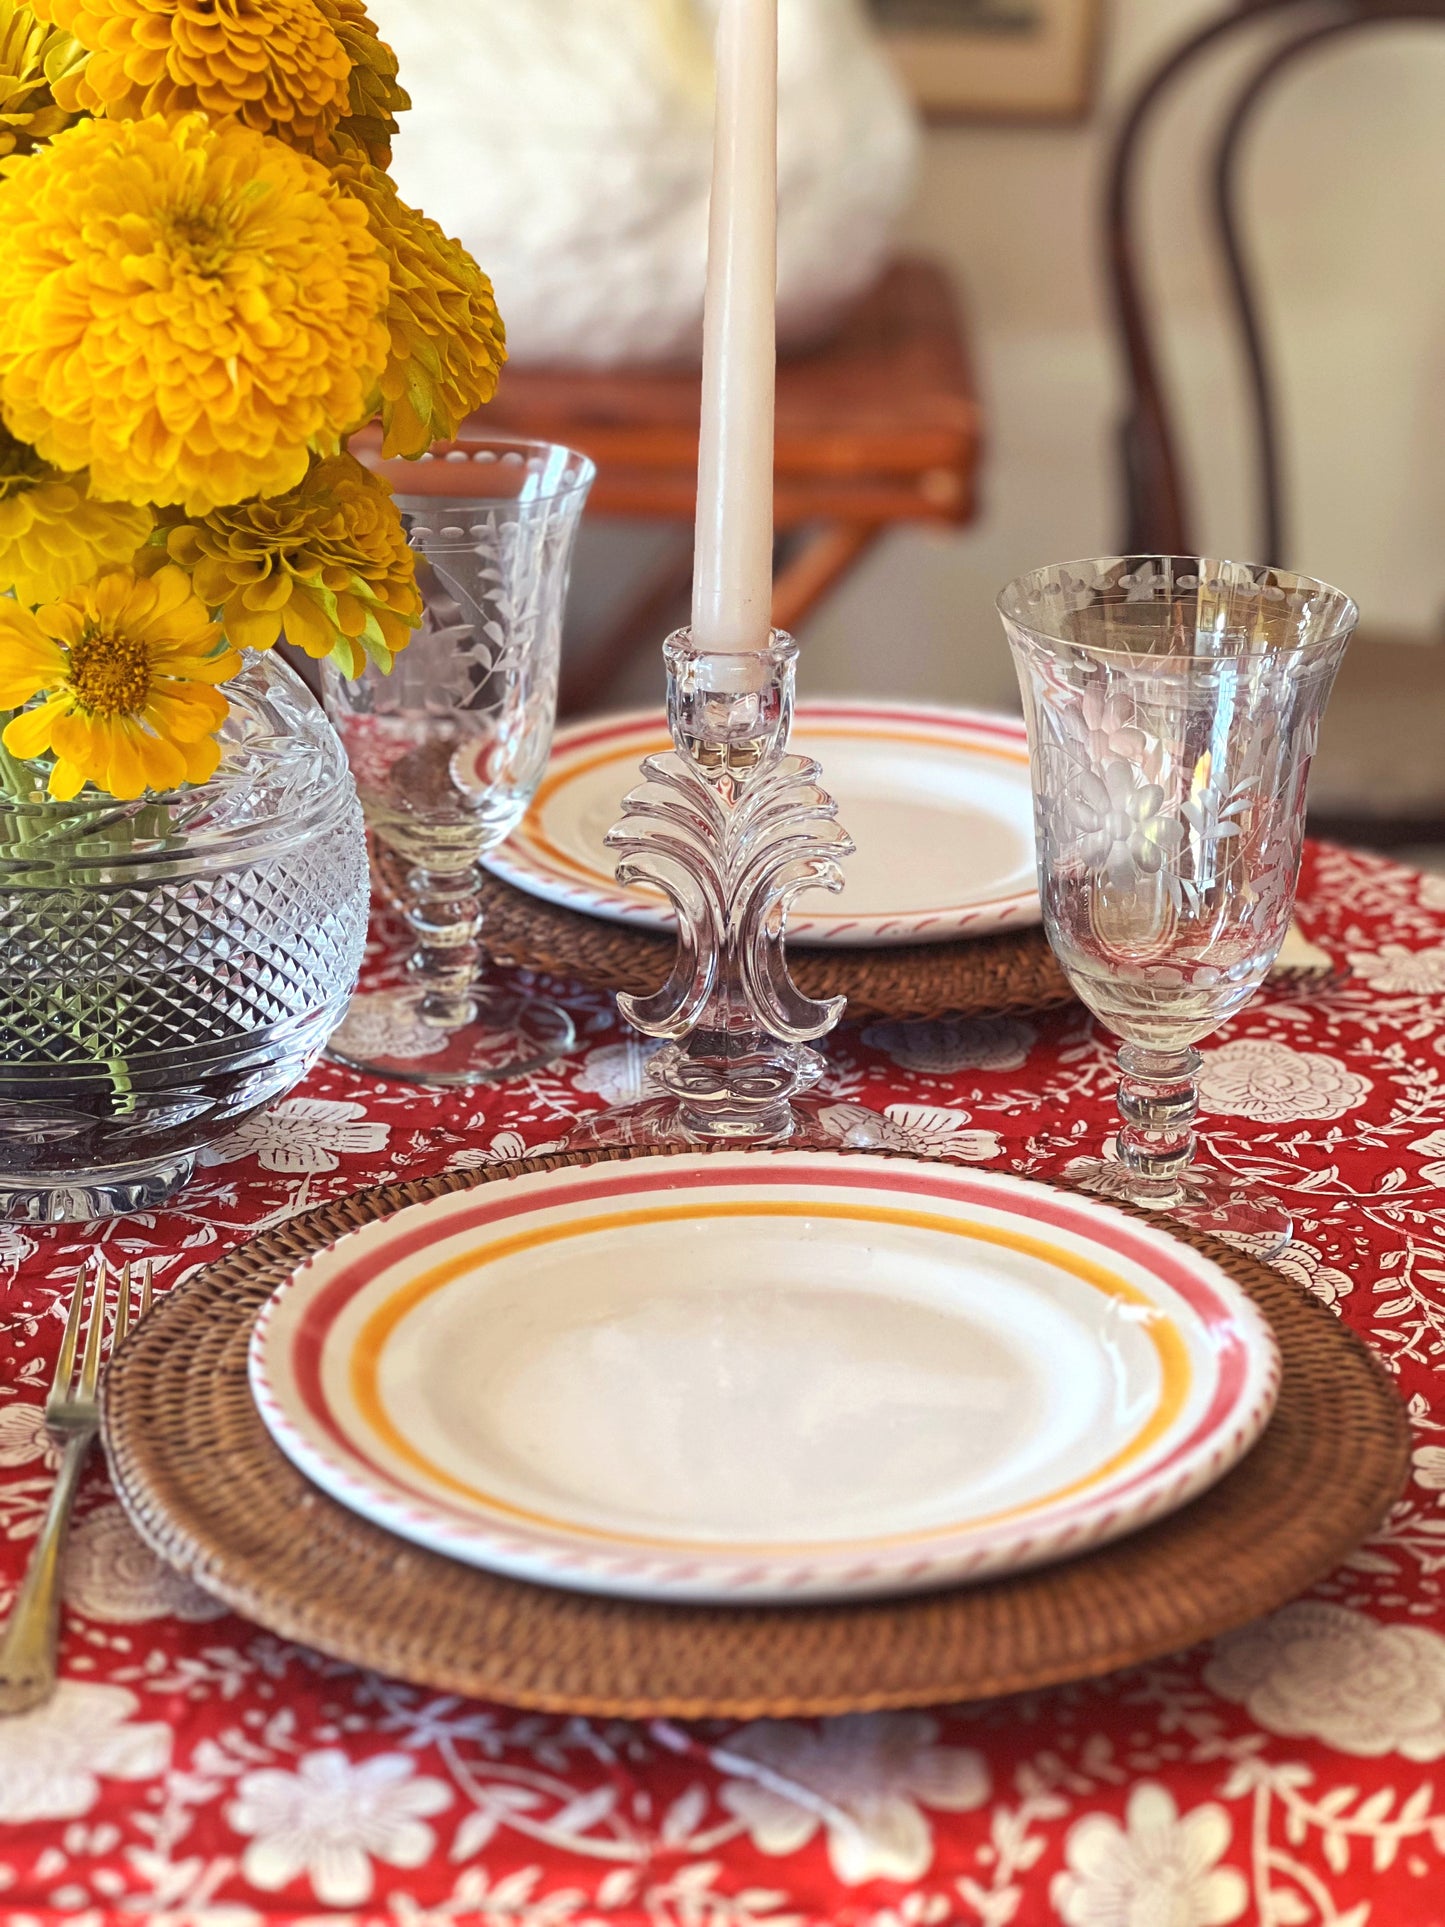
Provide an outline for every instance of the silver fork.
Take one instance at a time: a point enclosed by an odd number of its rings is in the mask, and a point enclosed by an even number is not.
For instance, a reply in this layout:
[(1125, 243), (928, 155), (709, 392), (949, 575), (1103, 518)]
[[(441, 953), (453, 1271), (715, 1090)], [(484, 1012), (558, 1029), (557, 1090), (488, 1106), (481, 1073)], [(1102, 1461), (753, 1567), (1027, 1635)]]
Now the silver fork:
[[(47, 1700), (55, 1689), (63, 1552), (70, 1515), (82, 1468), (100, 1425), (98, 1385), (106, 1342), (107, 1266), (103, 1258), (79, 1268), (45, 1412), (47, 1426), (65, 1448), (49, 1506), (12, 1611), (0, 1637), (0, 1716), (23, 1713)], [(131, 1325), (132, 1271), (128, 1262), (121, 1270), (112, 1328), (112, 1345), (119, 1345)], [(140, 1267), (140, 1318), (150, 1309), (152, 1287), (151, 1266)], [(82, 1321), (87, 1328), (77, 1380), (75, 1366)]]

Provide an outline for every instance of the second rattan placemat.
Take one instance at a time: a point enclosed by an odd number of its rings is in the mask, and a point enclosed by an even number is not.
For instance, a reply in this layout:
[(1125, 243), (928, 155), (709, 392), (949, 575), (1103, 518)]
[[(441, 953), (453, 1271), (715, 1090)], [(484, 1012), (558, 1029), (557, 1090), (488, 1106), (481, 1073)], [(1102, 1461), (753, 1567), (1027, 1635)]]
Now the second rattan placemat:
[[(1035, 1011), (1066, 1004), (1073, 997), (1040, 926), (949, 942), (883, 947), (789, 946), (788, 967), (800, 990), (812, 998), (847, 995), (847, 1021), (934, 1019), (948, 1015), (969, 1017)], [(664, 982), (676, 953), (674, 936), (618, 924), (544, 901), (488, 874), (482, 888), (485, 948), (499, 963), (543, 970), (597, 989), (646, 995)]]
[(1195, 1643), (1280, 1604), (1330, 1569), (1378, 1523), (1405, 1483), (1409, 1430), (1397, 1392), (1364, 1348), (1330, 1313), (1277, 1273), (1225, 1246), (1181, 1232), (1244, 1286), (1269, 1318), (1283, 1353), (1282, 1387), (1276, 1413), (1255, 1449), (1218, 1485), (1173, 1517), (1076, 1560), (970, 1588), (852, 1605), (739, 1609), (643, 1604), (536, 1587), (469, 1568), (410, 1545), (343, 1509), (296, 1471), (267, 1434), (248, 1391), (246, 1346), (260, 1304), (303, 1258), (348, 1231), (407, 1204), (524, 1169), (547, 1169), (638, 1152), (568, 1154), (365, 1193), (318, 1208), (254, 1238), (161, 1303), (115, 1357), (105, 1387), (106, 1444), (117, 1489), (132, 1520), (154, 1549), (228, 1604), (280, 1634), (347, 1661), (435, 1688), (551, 1711), (627, 1717), (805, 1715), (972, 1700), (1097, 1675)]

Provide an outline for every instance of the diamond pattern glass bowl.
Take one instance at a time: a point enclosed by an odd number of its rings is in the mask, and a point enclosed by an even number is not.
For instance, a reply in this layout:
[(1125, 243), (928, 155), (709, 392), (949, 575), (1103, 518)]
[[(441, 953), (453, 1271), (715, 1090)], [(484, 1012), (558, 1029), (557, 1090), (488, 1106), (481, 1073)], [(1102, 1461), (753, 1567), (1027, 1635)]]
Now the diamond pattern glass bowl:
[(69, 804), (0, 802), (0, 1220), (78, 1220), (156, 1206), (185, 1182), (199, 1150), (290, 1089), (314, 1063), (344, 1012), (360, 966), (368, 907), (367, 864), (360, 808), (340, 744), (316, 701), (281, 660), (255, 655), (225, 690), (232, 704), (220, 772), (205, 786), (123, 804), (95, 795)]

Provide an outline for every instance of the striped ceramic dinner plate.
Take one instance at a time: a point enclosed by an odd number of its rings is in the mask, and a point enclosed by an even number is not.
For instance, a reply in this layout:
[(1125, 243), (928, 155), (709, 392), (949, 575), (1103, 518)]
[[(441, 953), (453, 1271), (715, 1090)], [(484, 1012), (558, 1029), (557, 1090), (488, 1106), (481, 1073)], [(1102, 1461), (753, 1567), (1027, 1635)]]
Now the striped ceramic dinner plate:
[[(837, 898), (819, 890), (803, 896), (789, 919), (789, 940), (800, 944), (881, 945), (936, 941), (1034, 924), (1039, 922), (1027, 742), (1020, 719), (990, 713), (900, 704), (840, 700), (804, 703), (797, 710), (791, 747), (820, 761), (824, 786), (839, 802), (839, 819), (858, 847), (844, 865), (845, 889)], [(663, 717), (652, 711), (575, 724), (558, 732), (546, 774), (522, 826), (485, 861), (496, 874), (536, 896), (615, 921), (656, 929), (670, 926), (671, 910), (651, 891), (618, 886), (604, 836), (621, 815), (622, 798), (637, 783), (640, 758), (671, 747)]]
[(318, 1484), (357, 1513), (446, 1556), (527, 1580), (642, 1598), (747, 1603), (887, 1594), (959, 1583), (1068, 1556), (1157, 1519), (1215, 1482), (1254, 1442), (1274, 1406), (1279, 1362), (1269, 1329), (1246, 1295), (1202, 1253), (1093, 1199), (994, 1173), (904, 1159), (779, 1151), (657, 1157), (522, 1174), (408, 1208), (359, 1230), (305, 1263), (267, 1305), (253, 1333), (250, 1382), (266, 1424), (285, 1453)]

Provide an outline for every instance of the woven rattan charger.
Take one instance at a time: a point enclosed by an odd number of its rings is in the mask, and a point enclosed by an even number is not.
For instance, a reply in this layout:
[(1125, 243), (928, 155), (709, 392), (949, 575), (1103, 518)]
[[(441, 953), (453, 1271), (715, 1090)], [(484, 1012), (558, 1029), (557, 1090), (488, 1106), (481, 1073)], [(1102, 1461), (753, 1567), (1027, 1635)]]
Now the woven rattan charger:
[(468, 1568), (406, 1543), (341, 1508), (291, 1467), (262, 1426), (247, 1383), (247, 1343), (260, 1304), (303, 1258), (346, 1232), (408, 1204), (521, 1172), (638, 1154), (593, 1151), (395, 1186), (331, 1203), (266, 1232), (200, 1274), (154, 1312), (114, 1359), (105, 1394), (106, 1444), (117, 1489), (134, 1524), (156, 1551), (242, 1614), (336, 1657), (434, 1688), (540, 1709), (626, 1717), (813, 1714), (969, 1700), (1101, 1674), (1194, 1643), (1282, 1603), (1333, 1567), (1380, 1519), (1401, 1490), (1408, 1465), (1409, 1433), (1398, 1395), (1364, 1348), (1330, 1313), (1277, 1273), (1228, 1247), (1181, 1232), (1245, 1287), (1270, 1320), (1282, 1351), (1283, 1379), (1277, 1412), (1254, 1450), (1218, 1485), (1171, 1518), (1073, 1561), (966, 1589), (852, 1605), (737, 1609), (643, 1604), (533, 1586)]
[[(970, 1017), (1039, 1011), (1068, 1003), (1073, 996), (1040, 928), (1036, 927), (953, 941), (885, 947), (791, 946), (788, 955), (789, 972), (806, 997), (847, 996), (849, 1022)], [(486, 951), (499, 963), (537, 969), (599, 990), (648, 994), (668, 976), (676, 952), (675, 936), (618, 924), (536, 898), (500, 878), (488, 875), (482, 888)]]

